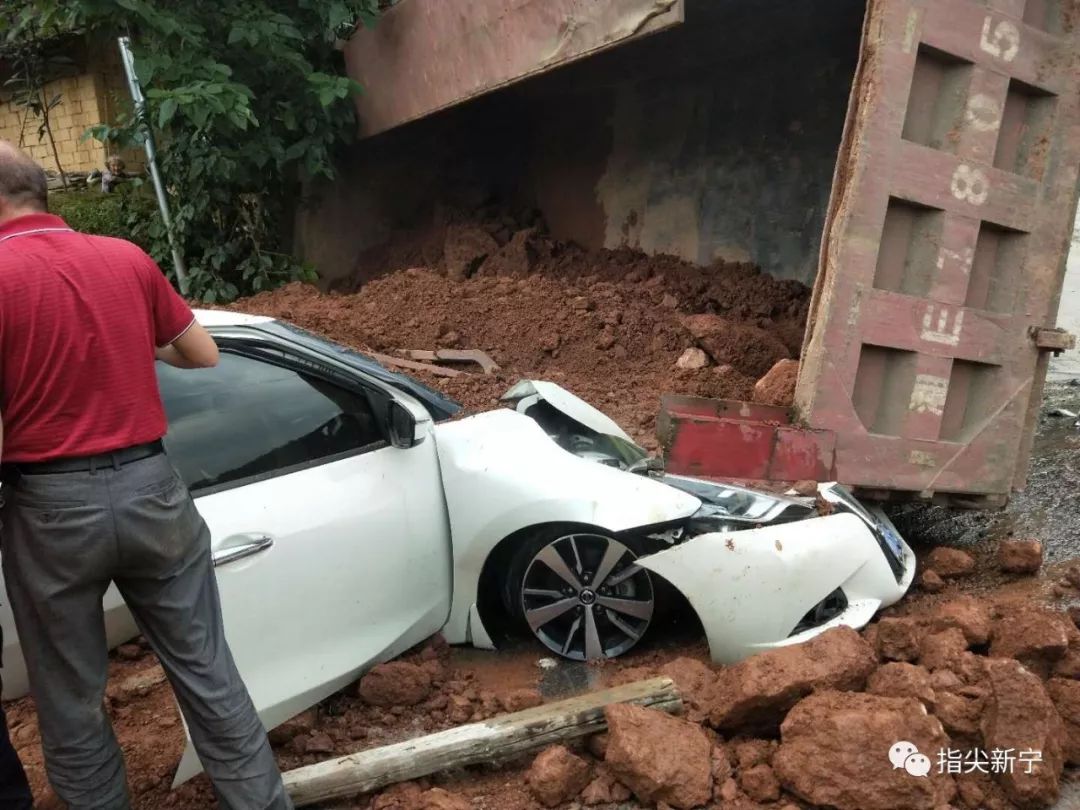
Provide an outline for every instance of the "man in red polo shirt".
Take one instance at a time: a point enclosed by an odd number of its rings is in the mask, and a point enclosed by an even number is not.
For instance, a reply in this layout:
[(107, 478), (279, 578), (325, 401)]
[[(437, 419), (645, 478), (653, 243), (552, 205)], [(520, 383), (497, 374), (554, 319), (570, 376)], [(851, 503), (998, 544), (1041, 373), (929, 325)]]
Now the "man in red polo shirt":
[(103, 707), (108, 662), (101, 596), (114, 581), (169, 677), (203, 764), (222, 807), (243, 810), (291, 808), (265, 734), (225, 641), (208, 531), (187, 490), (162, 450), (166, 421), (154, 370), (155, 359), (183, 368), (213, 367), (219, 358), (216, 345), (144, 251), (126, 241), (77, 233), (46, 211), (46, 181), (40, 168), (9, 144), (0, 141), (0, 458), (3, 462), (2, 559), (4, 577), (36, 703), (49, 782), (72, 810), (125, 810), (130, 807), (122, 755)]

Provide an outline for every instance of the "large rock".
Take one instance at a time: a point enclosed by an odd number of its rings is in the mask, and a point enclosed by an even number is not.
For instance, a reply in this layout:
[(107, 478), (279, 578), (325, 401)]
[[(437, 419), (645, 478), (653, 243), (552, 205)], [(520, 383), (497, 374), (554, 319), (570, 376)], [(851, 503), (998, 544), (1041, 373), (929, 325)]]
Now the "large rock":
[(569, 751), (565, 746), (555, 745), (546, 749), (536, 757), (526, 776), (526, 782), (537, 800), (549, 807), (554, 807), (574, 799), (590, 783), (592, 774), (590, 764)]
[(719, 365), (729, 364), (744, 374), (756, 378), (762, 376), (780, 360), (790, 357), (788, 350), (779, 337), (763, 329), (742, 322), (732, 321), (713, 314), (697, 314), (683, 317), (683, 323), (702, 349)]
[(993, 657), (1014, 658), (1033, 668), (1043, 670), (1064, 656), (1069, 647), (1070, 635), (1074, 630), (1069, 619), (1062, 614), (1053, 611), (1029, 608), (1005, 615), (994, 627), (989, 654)]
[(1015, 752), (1034, 751), (1041, 752), (1041, 762), (1033, 763), (1029, 774), (1027, 765), (1020, 765), (997, 776), (1009, 799), (1022, 807), (1041, 807), (1051, 805), (1058, 797), (1060, 780), (1063, 767), (1066, 736), (1064, 725), (1051, 699), (1039, 678), (1016, 661), (1009, 659), (988, 659), (985, 667), (990, 692), (981, 723), (984, 748), (989, 751), (1011, 749)]
[(937, 547), (931, 551), (926, 560), (926, 566), (944, 578), (967, 576), (974, 572), (975, 566), (975, 561), (973, 557), (963, 550), (946, 547)]
[(920, 641), (920, 664), (930, 671), (945, 668), (953, 668), (958, 660), (967, 650), (968, 643), (963, 632), (955, 626), (948, 629), (926, 635)]
[(969, 645), (983, 645), (989, 641), (992, 628), (992, 619), (990, 609), (985, 601), (969, 596), (962, 596), (950, 600), (940, 605), (935, 612), (933, 619), (934, 628), (940, 630), (954, 628), (961, 629)]
[(1074, 765), (1080, 765), (1080, 681), (1060, 678), (1053, 678), (1045, 684), (1047, 691), (1065, 726), (1066, 734), (1065, 759), (1068, 763)]
[(949, 740), (939, 722), (915, 699), (840, 692), (821, 692), (808, 697), (791, 710), (781, 727), (782, 742), (773, 760), (773, 768), (785, 789), (811, 804), (847, 810), (931, 810), (949, 804), (956, 791), (952, 778), (932, 767), (928, 775), (920, 778), (890, 764), (889, 751), (899, 741), (909, 742), (934, 765), (937, 752), (949, 746)]
[(753, 391), (753, 400), (758, 403), (786, 407), (792, 405), (800, 366), (799, 360), (784, 359), (778, 361), (767, 373), (756, 382)]
[(1030, 574), (1037, 573), (1043, 563), (1043, 549), (1040, 541), (1033, 539), (1001, 541), (998, 551), (998, 564), (1001, 571), (1009, 573)]
[(680, 810), (687, 810), (707, 804), (712, 797), (712, 744), (700, 726), (656, 711), (626, 704), (607, 706), (604, 713), (610, 730), (605, 762), (616, 778), (644, 802), (663, 803)]
[(695, 347), (690, 347), (685, 350), (676, 361), (676, 367), (685, 370), (694, 370), (704, 368), (710, 363), (707, 355), (702, 349)]
[(935, 694), (933, 712), (950, 735), (958, 735), (971, 738), (975, 737), (979, 732), (988, 692), (985, 688), (974, 686), (962, 686), (954, 690), (938, 690)]
[(680, 657), (664, 665), (660, 670), (660, 674), (671, 679), (682, 697), (687, 709), (687, 719), (696, 722), (702, 721), (708, 714), (709, 704), (715, 689), (717, 674), (710, 666), (696, 659), (685, 657)]
[(920, 653), (920, 641), (922, 630), (918, 622), (910, 618), (902, 617), (898, 618), (883, 618), (871, 627), (877, 627), (874, 636), (877, 653), (885, 660), (912, 662), (918, 660)]
[(910, 697), (918, 700), (928, 707), (932, 707), (935, 699), (935, 691), (932, 685), (929, 671), (924, 667), (904, 662), (890, 662), (877, 669), (870, 677), (866, 688), (869, 693), (889, 697)]
[(871, 673), (877, 668), (878, 661), (870, 646), (854, 629), (838, 626), (804, 643), (780, 648), (758, 654), (719, 672), (708, 721), (717, 728), (728, 731), (750, 727), (766, 729), (775, 728), (787, 711), (800, 699), (813, 691), (823, 689), (852, 690), (862, 689)]
[(360, 697), (370, 705), (385, 707), (417, 705), (427, 699), (431, 692), (432, 685), (430, 672), (422, 666), (404, 661), (396, 661), (377, 665), (360, 679), (358, 691)]

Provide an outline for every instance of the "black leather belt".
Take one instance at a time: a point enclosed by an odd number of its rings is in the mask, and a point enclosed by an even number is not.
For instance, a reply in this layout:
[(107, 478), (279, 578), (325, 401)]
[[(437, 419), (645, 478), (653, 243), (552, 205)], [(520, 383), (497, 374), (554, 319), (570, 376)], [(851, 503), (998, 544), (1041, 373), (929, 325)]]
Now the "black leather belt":
[(15, 462), (8, 465), (21, 475), (50, 474), (80, 472), (95, 472), (96, 470), (110, 467), (116, 469), (122, 466), (163, 453), (164, 447), (161, 439), (153, 442), (137, 445), (106, 453), (82, 457), (62, 458), (37, 462)]

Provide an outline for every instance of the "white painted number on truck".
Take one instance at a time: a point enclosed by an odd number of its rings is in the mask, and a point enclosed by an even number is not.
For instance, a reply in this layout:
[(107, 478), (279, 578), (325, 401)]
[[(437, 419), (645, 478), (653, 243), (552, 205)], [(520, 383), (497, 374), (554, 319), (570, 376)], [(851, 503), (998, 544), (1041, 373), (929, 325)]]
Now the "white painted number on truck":
[(996, 131), (1000, 126), (1001, 112), (999, 103), (989, 95), (981, 94), (974, 94), (969, 100), (965, 112), (965, 118), (974, 130), (982, 132)]
[(965, 201), (973, 205), (981, 206), (985, 203), (989, 195), (989, 181), (984, 171), (961, 163), (956, 169), (951, 180), (951, 191), (954, 197), (961, 201)]
[(920, 335), (923, 340), (953, 346), (959, 345), (963, 326), (964, 310), (930, 303), (924, 311)]
[(1013, 61), (1017, 56), (1020, 46), (1020, 30), (1013, 22), (1002, 20), (994, 24), (992, 17), (988, 16), (984, 20), (980, 42), (981, 49), (995, 57), (1007, 62)]

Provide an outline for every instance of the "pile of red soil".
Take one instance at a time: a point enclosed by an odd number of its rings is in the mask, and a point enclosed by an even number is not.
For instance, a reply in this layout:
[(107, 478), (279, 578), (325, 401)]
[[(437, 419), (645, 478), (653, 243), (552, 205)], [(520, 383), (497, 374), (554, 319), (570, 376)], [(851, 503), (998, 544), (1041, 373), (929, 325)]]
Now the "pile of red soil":
[[(406, 269), (372, 280), (355, 293), (321, 293), (312, 287), (297, 284), (237, 302), (236, 309), (285, 319), (355, 348), (390, 353), (397, 349), (471, 348), (485, 350), (502, 368), (495, 375), (470, 374), (451, 379), (418, 375), (476, 411), (491, 408), (510, 385), (523, 377), (554, 380), (607, 413), (644, 444), (650, 445), (661, 392), (669, 392), (734, 399), (750, 399), (755, 382), (779, 356), (799, 356), (810, 291), (798, 282), (777, 281), (748, 265), (717, 263), (704, 269), (668, 256), (650, 257), (635, 251), (588, 251), (544, 242), (544, 257), (510, 265), (500, 255), (460, 272), (447, 274), (446, 269)], [(680, 369), (675, 363), (686, 349), (700, 345), (711, 358), (704, 368)], [(702, 333), (700, 319), (708, 315), (707, 336)]]

